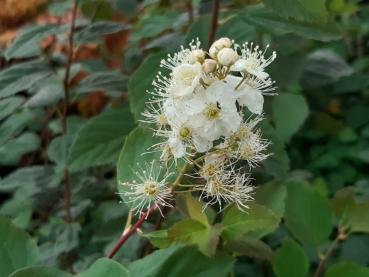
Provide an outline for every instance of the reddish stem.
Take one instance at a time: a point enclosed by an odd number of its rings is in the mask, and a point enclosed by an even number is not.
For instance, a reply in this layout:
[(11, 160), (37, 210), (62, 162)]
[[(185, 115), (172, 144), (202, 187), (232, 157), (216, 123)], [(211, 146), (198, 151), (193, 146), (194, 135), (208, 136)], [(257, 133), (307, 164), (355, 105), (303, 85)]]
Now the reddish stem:
[(143, 223), (148, 217), (156, 208), (156, 207), (154, 204), (147, 212), (142, 214), (138, 221), (126, 232), (122, 235), (111, 251), (108, 255), (107, 257), (110, 259), (114, 257), (115, 255), (123, 245), (135, 232)]
[(219, 0), (213, 0), (212, 16), (211, 21), (210, 32), (209, 30), (207, 45), (207, 49), (208, 51), (211, 45), (214, 41), (218, 25), (219, 6)]

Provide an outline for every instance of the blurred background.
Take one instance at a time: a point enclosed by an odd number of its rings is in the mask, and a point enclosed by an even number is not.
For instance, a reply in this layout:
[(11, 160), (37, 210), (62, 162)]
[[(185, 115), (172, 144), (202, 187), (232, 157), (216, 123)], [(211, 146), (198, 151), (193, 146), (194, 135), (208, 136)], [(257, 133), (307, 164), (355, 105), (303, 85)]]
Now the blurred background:
[[(330, 253), (324, 267), (341, 262), (341, 267), (332, 269), (329, 276), (368, 276), (369, 250), (369, 77), (369, 1), (349, 0), (226, 0), (222, 1), (190, 0), (82, 0), (78, 1), (26, 0), (0, 0), (0, 213), (3, 226), (0, 230), (0, 236), (19, 230), (27, 231), (37, 241), (40, 257), (37, 263), (76, 273), (85, 270), (98, 258), (107, 254), (124, 228), (128, 211), (117, 195), (116, 164), (125, 138), (137, 124), (152, 81), (159, 69), (159, 62), (168, 53), (176, 51), (197, 36), (206, 47), (211, 39), (227, 36), (239, 43), (252, 40), (263, 48), (269, 45), (266, 57), (273, 51), (277, 51), (277, 59), (270, 67), (269, 74), (276, 82), (279, 96), (266, 98), (266, 121), (263, 127), (264, 136), (272, 140), (270, 151), (275, 154), (255, 172), (255, 183), (261, 188), (257, 198), (277, 214), (281, 223), (262, 238), (262, 246), (239, 243), (233, 250), (234, 263), (233, 276), (304, 276), (318, 268), (324, 254)], [(145, 256), (163, 245), (136, 233), (123, 247), (115, 259), (126, 264)], [(154, 216), (144, 224), (143, 230), (166, 229), (183, 216), (178, 210), (169, 212), (164, 222)], [(4, 266), (0, 276), (7, 276), (18, 267)], [(22, 266), (33, 264), (25, 262)]]

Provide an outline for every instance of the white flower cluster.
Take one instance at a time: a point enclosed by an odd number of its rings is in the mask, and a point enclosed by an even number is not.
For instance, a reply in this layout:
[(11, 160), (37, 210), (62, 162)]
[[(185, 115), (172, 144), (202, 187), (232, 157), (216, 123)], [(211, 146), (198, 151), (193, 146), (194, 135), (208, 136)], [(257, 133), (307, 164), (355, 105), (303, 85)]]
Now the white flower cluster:
[[(256, 166), (270, 155), (266, 151), (269, 142), (262, 139), (260, 130), (256, 126), (262, 119), (264, 96), (274, 94), (274, 83), (264, 69), (277, 57), (274, 51), (269, 57), (265, 57), (265, 51), (260, 50), (259, 46), (247, 43), (240, 45), (236, 44), (228, 38), (220, 38), (212, 44), (208, 52), (201, 49), (199, 40), (192, 41), (188, 48), (183, 48), (177, 53), (161, 61), (161, 67), (165, 68), (168, 74), (159, 73), (153, 83), (154, 89), (151, 93), (152, 97), (147, 104), (147, 109), (143, 114), (144, 122), (152, 124), (156, 136), (163, 137), (163, 142), (156, 146), (162, 151), (161, 159), (166, 165), (170, 161), (176, 162), (181, 159), (195, 167), (196, 175), (204, 181), (201, 185), (197, 184), (192, 187), (192, 191), (200, 191), (200, 197), (206, 202), (205, 206), (218, 203), (220, 207), (224, 204), (235, 203), (240, 209), (247, 208), (246, 202), (251, 199), (250, 192), (249, 177), (239, 165), (239, 161), (245, 160), (250, 169)], [(247, 109), (252, 115), (245, 119), (245, 113)], [(156, 201), (156, 205), (161, 205), (160, 201)]]

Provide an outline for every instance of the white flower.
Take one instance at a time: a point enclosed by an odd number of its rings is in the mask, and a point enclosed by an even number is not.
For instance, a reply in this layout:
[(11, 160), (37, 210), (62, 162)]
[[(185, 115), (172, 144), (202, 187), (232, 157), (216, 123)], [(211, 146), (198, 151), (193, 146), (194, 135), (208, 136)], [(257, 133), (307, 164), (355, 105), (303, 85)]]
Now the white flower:
[(217, 59), (220, 64), (224, 66), (230, 66), (234, 64), (239, 58), (238, 54), (232, 49), (230, 48), (224, 48), (220, 50), (217, 55)]
[(236, 71), (241, 72), (244, 74), (249, 74), (253, 75), (262, 80), (268, 79), (269, 74), (265, 72), (265, 68), (271, 63), (273, 62), (276, 57), (276, 52), (273, 52), (272, 55), (267, 58), (264, 57), (265, 53), (270, 45), (268, 45), (264, 51), (265, 52), (261, 51), (258, 45), (254, 46), (253, 42), (249, 44), (247, 42), (241, 46), (236, 45), (235, 49), (240, 49), (241, 57), (231, 68), (232, 71)]
[[(235, 173), (234, 171), (225, 171), (221, 174), (216, 174), (211, 178), (207, 180), (205, 185), (202, 190), (200, 197), (202, 199), (205, 201), (204, 210), (210, 205), (219, 204), (219, 212), (222, 211), (222, 205), (235, 203), (239, 209), (243, 211), (248, 208), (247, 202), (253, 199), (251, 195), (253, 188), (249, 185), (250, 181), (248, 175), (244, 174)], [(200, 189), (199, 185), (195, 189)]]
[(189, 123), (200, 136), (212, 141), (216, 140), (222, 136), (227, 136), (238, 128), (241, 121), (241, 117), (238, 112), (235, 102), (233, 89), (223, 81), (214, 81), (208, 88), (200, 90), (196, 93), (192, 99), (188, 100), (184, 104), (187, 114), (192, 115), (191, 119)]
[(275, 90), (273, 86), (274, 82), (269, 79), (262, 81), (254, 77), (248, 77), (244, 78), (231, 75), (228, 75), (225, 80), (231, 86), (235, 88), (236, 95), (235, 96), (238, 102), (241, 106), (245, 106), (253, 113), (257, 114), (261, 114), (263, 110), (264, 99), (263, 94), (267, 94), (272, 95), (268, 92)]
[(202, 74), (202, 67), (200, 63), (197, 62), (193, 64), (183, 64), (178, 66), (173, 69), (172, 73), (173, 81), (168, 89), (168, 95), (177, 98), (184, 98), (193, 94), (195, 88), (199, 85)]
[(217, 66), (217, 64), (215, 60), (211, 59), (205, 59), (202, 65), (204, 73), (208, 74), (214, 72), (216, 70)]
[(190, 54), (190, 63), (197, 63), (195, 62), (203, 63), (205, 59), (206, 54), (203, 50), (199, 49), (194, 49), (196, 50), (192, 50)]
[(141, 122), (155, 125), (155, 131), (164, 129), (169, 123), (167, 118), (164, 112), (161, 102), (147, 102), (146, 105), (146, 110), (141, 115), (145, 118), (139, 121), (141, 121)]
[(139, 214), (148, 209), (155, 204), (163, 216), (161, 209), (162, 207), (167, 206), (172, 207), (169, 201), (173, 200), (171, 189), (167, 185), (167, 179), (172, 175), (168, 175), (160, 180), (161, 170), (156, 166), (154, 161), (142, 168), (138, 165), (139, 170), (135, 172), (135, 176), (137, 180), (134, 180), (130, 182), (119, 182), (121, 186), (126, 186), (125, 191), (118, 193), (129, 199), (125, 202), (132, 205), (131, 211), (136, 211), (136, 214)]
[(223, 37), (214, 42), (211, 46), (209, 50), (209, 56), (215, 59), (216, 58), (219, 51), (224, 48), (229, 48), (232, 46), (232, 42), (229, 38)]

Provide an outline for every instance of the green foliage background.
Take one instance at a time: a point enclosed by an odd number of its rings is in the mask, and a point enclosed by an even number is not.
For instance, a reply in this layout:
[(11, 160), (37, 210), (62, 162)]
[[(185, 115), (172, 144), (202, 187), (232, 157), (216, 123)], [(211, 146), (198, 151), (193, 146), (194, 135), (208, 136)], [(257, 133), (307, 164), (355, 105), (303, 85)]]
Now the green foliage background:
[[(278, 55), (269, 72), (278, 87), (279, 96), (266, 98), (266, 121), (262, 126), (265, 136), (273, 142), (270, 149), (273, 154), (254, 175), (257, 189), (248, 213), (242, 213), (232, 206), (221, 215), (212, 210), (202, 213), (200, 204), (189, 193), (178, 196), (176, 209), (169, 211), (162, 223), (157, 213), (145, 222), (140, 233), (135, 233), (112, 260), (105, 258), (121, 234), (128, 216), (128, 208), (119, 202), (117, 180), (130, 179), (132, 172), (128, 169), (138, 161), (154, 159), (152, 155), (141, 155), (155, 140), (139, 121), (151, 83), (159, 68), (159, 62), (166, 53), (178, 50), (180, 46), (197, 37), (206, 45), (210, 28), (212, 1), (104, 0), (80, 0), (73, 47), (96, 44), (102, 55), (72, 62), (68, 83), (82, 71), (88, 76), (70, 85), (70, 97), (65, 130), (58, 116), (62, 113), (67, 59), (66, 52), (50, 52), (40, 46), (42, 40), (51, 36), (60, 44), (67, 44), (70, 22), (63, 24), (31, 25), (22, 30), (10, 46), (1, 50), (0, 97), (0, 276), (85, 276), (257, 276), (298, 277), (314, 275), (330, 277), (369, 276), (369, 48), (369, 2), (353, 0), (221, 0), (216, 37), (228, 36), (238, 42), (253, 41), (264, 47), (268, 44)], [(101, 114), (86, 119), (73, 109), (73, 104), (97, 91), (102, 91), (109, 99)], [(128, 40), (121, 55), (109, 57), (107, 35), (129, 31)], [(48, 1), (47, 12), (58, 16), (69, 13), (74, 1)], [(71, 221), (65, 218), (65, 193), (66, 171), (71, 193)], [(115, 60), (122, 61), (120, 69), (110, 70), (108, 64)]]

